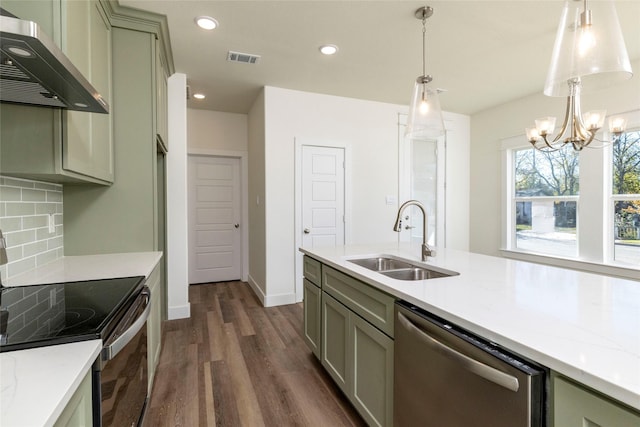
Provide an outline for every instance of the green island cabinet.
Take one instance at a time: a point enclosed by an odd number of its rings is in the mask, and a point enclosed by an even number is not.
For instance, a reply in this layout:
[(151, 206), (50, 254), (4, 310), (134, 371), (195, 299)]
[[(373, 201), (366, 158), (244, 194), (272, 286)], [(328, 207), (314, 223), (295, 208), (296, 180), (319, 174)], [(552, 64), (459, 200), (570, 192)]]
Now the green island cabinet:
[(147, 322), (148, 374), (148, 393), (151, 394), (154, 379), (160, 356), (161, 348), (161, 325), (163, 317), (162, 310), (164, 302), (164, 296), (162, 290), (160, 270), (162, 265), (158, 263), (149, 276), (146, 282), (151, 292), (151, 311)]
[(91, 426), (93, 421), (92, 404), (92, 372), (89, 370), (56, 421), (53, 425), (55, 427), (80, 427)]
[(312, 258), (305, 256), (303, 262), (303, 267), (304, 277), (303, 281), (304, 321), (304, 339), (307, 345), (319, 360), (321, 356), (321, 291), (321, 264)]
[[(114, 180), (113, 109), (107, 114), (91, 113), (3, 103), (0, 106), (0, 172), (5, 175), (55, 182), (65, 182), (109, 184)], [(61, 49), (78, 69), (91, 83), (110, 105), (112, 97), (112, 66), (111, 24), (105, 9), (106, 0), (88, 0), (84, 1), (64, 0), (2, 0), (2, 7), (19, 18), (37, 22), (41, 28)]]
[(636, 427), (640, 426), (640, 413), (614, 401), (607, 397), (602, 395), (556, 373), (552, 373), (553, 413), (553, 426), (558, 427)]
[[(320, 353), (319, 359), (326, 370), (368, 424), (375, 426), (391, 426), (393, 422), (393, 361), (394, 351), (393, 330), (394, 298), (358, 280), (319, 262), (305, 255), (304, 267), (305, 281), (305, 293), (304, 297), (305, 313), (304, 319), (305, 339), (314, 354)], [(319, 305), (314, 291), (315, 286), (321, 295)], [(320, 280), (316, 275), (320, 269)], [(316, 324), (320, 324), (319, 331)]]

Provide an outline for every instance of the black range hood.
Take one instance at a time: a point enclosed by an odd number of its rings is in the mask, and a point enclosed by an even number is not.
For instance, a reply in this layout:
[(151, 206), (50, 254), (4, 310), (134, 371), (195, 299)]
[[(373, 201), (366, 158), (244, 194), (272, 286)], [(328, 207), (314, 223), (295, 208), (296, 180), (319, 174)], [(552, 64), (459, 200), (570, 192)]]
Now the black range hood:
[(109, 113), (109, 105), (66, 56), (40, 28), (36, 22), (18, 19), (0, 8), (0, 101), (99, 113)]

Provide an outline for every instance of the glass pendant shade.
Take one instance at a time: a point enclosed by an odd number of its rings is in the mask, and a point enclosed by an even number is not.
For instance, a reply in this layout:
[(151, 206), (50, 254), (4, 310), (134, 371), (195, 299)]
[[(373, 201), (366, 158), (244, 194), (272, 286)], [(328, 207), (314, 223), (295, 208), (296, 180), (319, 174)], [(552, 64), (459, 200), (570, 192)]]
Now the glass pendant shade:
[(566, 0), (561, 16), (545, 85), (544, 94), (548, 96), (569, 96), (568, 80), (577, 78), (581, 79), (583, 87), (588, 89), (603, 88), (632, 76), (632, 71), (617, 15), (613, 2), (609, 0), (585, 1)]
[(439, 101), (437, 89), (430, 87), (428, 83), (419, 83), (420, 77), (415, 84), (412, 97), (405, 134), (406, 137), (413, 139), (424, 139), (435, 138), (444, 135), (445, 131), (443, 119)]

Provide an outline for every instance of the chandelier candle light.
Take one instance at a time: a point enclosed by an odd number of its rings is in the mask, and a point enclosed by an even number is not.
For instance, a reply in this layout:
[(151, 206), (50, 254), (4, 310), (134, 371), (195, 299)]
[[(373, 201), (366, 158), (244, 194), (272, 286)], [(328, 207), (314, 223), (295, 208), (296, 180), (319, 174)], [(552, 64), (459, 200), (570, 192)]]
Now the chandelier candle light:
[[(614, 5), (611, 0), (592, 2), (588, 4), (587, 0), (566, 0), (563, 9), (558, 29), (545, 85), (544, 94), (548, 96), (567, 96), (567, 102), (564, 121), (559, 132), (555, 138), (551, 139), (555, 129), (556, 117), (546, 117), (535, 120), (536, 127), (526, 129), (527, 138), (534, 148), (544, 151), (555, 151), (570, 143), (576, 151), (580, 151), (594, 140), (596, 134), (603, 126), (606, 114), (605, 110), (592, 111), (582, 114), (580, 104), (580, 96), (584, 86), (591, 89), (604, 87), (632, 76), (631, 66)], [(624, 132), (625, 122), (619, 118), (609, 118), (609, 130), (612, 135), (619, 135)]]
[(417, 77), (414, 87), (405, 134), (405, 136), (414, 139), (437, 138), (445, 133), (443, 120), (438, 97), (438, 90), (429, 86), (433, 79), (431, 75), (426, 74), (426, 19), (430, 17), (433, 13), (433, 8), (428, 6), (424, 6), (415, 11), (415, 17), (422, 21), (422, 44), (423, 48), (422, 65), (422, 75)]

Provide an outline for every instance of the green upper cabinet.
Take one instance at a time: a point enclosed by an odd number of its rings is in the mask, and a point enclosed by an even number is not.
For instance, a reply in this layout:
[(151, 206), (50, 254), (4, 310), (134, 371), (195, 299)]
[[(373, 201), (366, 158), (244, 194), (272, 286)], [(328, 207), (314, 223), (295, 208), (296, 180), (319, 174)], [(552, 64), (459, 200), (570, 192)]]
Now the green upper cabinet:
[[(22, 105), (4, 104), (0, 104), (0, 174), (57, 182), (90, 182), (104, 184), (111, 184), (114, 180), (112, 113), (108, 114), (88, 113)], [(111, 105), (111, 27), (100, 0), (75, 1), (71, 0), (38, 0), (28, 1), (2, 0), (2, 7), (22, 19), (33, 20), (47, 33), (98, 91), (107, 102)]]
[[(108, 102), (112, 99), (111, 92), (111, 53), (111, 26), (99, 2), (95, 0), (86, 1), (62, 0), (63, 14), (66, 18), (63, 22), (62, 42), (67, 55), (74, 64)], [(63, 111), (63, 125), (62, 165), (63, 169), (108, 182), (113, 182), (114, 177), (112, 124), (113, 118), (113, 109), (110, 114), (87, 113), (75, 111)]]
[(164, 151), (168, 151), (168, 81), (169, 73), (164, 51), (160, 45), (160, 41), (157, 41), (156, 56), (156, 125), (158, 142), (162, 145)]

